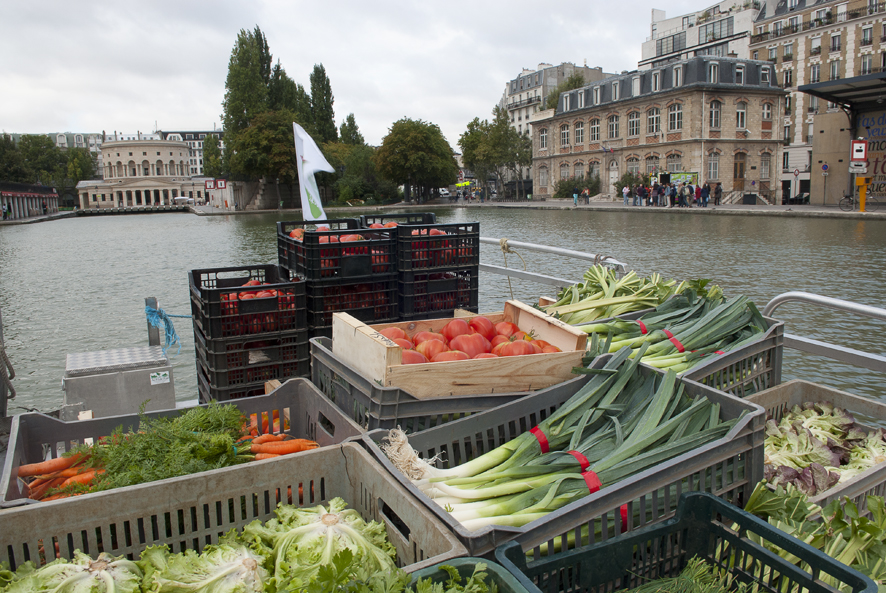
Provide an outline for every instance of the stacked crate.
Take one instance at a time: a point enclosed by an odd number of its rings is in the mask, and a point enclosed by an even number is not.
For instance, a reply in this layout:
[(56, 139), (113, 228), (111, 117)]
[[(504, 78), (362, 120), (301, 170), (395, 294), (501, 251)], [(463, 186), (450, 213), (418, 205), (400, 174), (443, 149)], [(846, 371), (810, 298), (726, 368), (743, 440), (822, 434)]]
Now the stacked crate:
[[(380, 323), (398, 320), (396, 232), (389, 229), (362, 229), (357, 219), (339, 219), (326, 221), (308, 222), (278, 222), (278, 255), (280, 264), (305, 281), (309, 333), (311, 337), (322, 336), (331, 337), (332, 317), (333, 312), (346, 312), (367, 323)], [(302, 236), (292, 237), (294, 229), (302, 229)]]
[(288, 271), (276, 265), (251, 266), (194, 270), (189, 272), (189, 279), (197, 361), (198, 389), (201, 402), (222, 401), (264, 394), (264, 383), (273, 379), (281, 380), (310, 374), (310, 353), (307, 317), (305, 282), (299, 279), (290, 280)]

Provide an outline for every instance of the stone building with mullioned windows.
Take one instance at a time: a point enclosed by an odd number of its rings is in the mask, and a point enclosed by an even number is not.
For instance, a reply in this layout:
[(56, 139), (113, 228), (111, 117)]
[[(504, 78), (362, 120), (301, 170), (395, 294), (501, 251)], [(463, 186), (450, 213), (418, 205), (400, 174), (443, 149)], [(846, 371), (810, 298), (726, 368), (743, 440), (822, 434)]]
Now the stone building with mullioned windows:
[(557, 108), (540, 112), (533, 116), (533, 174), (535, 195), (553, 194), (557, 180), (594, 174), (601, 176), (601, 193), (617, 195), (613, 185), (625, 172), (642, 173), (655, 177), (662, 173), (695, 173), (699, 182), (722, 183), (725, 197), (735, 199), (743, 193), (755, 193), (772, 204), (780, 201), (777, 170), (783, 143), (781, 120), (786, 92), (775, 84), (772, 63), (729, 57), (701, 56), (646, 70), (622, 73), (561, 94)]

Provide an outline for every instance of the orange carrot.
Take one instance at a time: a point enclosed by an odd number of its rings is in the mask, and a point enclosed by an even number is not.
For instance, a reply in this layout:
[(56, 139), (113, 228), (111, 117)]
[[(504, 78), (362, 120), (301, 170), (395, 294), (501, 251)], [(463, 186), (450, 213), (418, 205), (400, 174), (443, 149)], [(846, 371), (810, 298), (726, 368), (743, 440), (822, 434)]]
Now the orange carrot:
[(53, 488), (60, 486), (66, 479), (64, 478), (55, 478), (44, 482), (44, 483), (30, 491), (29, 498), (33, 500), (41, 500), (47, 491)]
[(285, 435), (283, 434), (275, 434), (267, 433), (269, 434), (264, 434), (257, 437), (252, 440), (252, 444), (260, 444), (268, 442), (276, 441), (280, 441), (284, 439)]
[(85, 472), (68, 478), (62, 483), (62, 487), (68, 486), (72, 484), (89, 484), (98, 474), (104, 473), (104, 469), (92, 469)]
[(64, 478), (69, 478), (85, 472), (90, 470), (85, 466), (81, 465), (62, 470), (54, 473), (45, 475), (37, 476), (37, 479), (41, 479)]
[(80, 460), (80, 456), (75, 454), (67, 457), (60, 457), (36, 463), (21, 465), (18, 470), (18, 476), (22, 478), (26, 477), (49, 474), (69, 468)]
[(255, 455), (255, 460), (262, 460), (280, 457), (281, 456), (280, 454), (268, 453), (259, 453)]
[(61, 499), (73, 496), (78, 496), (84, 493), (72, 493), (61, 493), (50, 496), (43, 499), (44, 502), (49, 501)]
[(303, 439), (290, 439), (292, 440), (267, 442), (262, 444), (253, 444), (251, 447), (251, 453), (269, 453), (286, 454), (304, 451), (318, 448), (320, 446), (314, 441)]

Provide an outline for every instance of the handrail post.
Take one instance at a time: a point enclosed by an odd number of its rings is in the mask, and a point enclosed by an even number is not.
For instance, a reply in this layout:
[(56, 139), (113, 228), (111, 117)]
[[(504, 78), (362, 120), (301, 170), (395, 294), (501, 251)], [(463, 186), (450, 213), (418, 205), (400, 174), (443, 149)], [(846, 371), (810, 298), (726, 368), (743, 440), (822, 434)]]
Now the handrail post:
[[(159, 328), (152, 326), (149, 320), (147, 323), (149, 346), (161, 346)], [(156, 310), (159, 309), (156, 297), (146, 297), (145, 302), (146, 306), (150, 307)]]
[(764, 316), (771, 316), (775, 309), (781, 305), (790, 302), (801, 302), (828, 307), (880, 320), (886, 321), (886, 309), (871, 306), (835, 298), (799, 291), (792, 291), (777, 296), (770, 300), (762, 310)]

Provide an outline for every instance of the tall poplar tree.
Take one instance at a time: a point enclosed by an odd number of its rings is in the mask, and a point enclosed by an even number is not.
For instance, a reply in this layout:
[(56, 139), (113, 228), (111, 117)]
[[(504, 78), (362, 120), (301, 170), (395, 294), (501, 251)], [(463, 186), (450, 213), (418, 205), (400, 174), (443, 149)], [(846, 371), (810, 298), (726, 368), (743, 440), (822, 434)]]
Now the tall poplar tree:
[(365, 141), (364, 138), (360, 132), (355, 120), (354, 114), (350, 113), (340, 127), (340, 134), (341, 142), (350, 145), (364, 145)]
[(334, 100), (330, 83), (323, 64), (315, 65), (310, 77), (311, 95), (312, 129), (314, 136), (314, 140), (319, 144), (337, 140), (338, 136), (333, 107)]
[(268, 109), (268, 97), (271, 78), (271, 57), (266, 39), (260, 28), (256, 27), (253, 32), (241, 29), (231, 54), (225, 86), (226, 90), (223, 105), (222, 119), (226, 136), (234, 137), (247, 128), (256, 116)]

